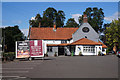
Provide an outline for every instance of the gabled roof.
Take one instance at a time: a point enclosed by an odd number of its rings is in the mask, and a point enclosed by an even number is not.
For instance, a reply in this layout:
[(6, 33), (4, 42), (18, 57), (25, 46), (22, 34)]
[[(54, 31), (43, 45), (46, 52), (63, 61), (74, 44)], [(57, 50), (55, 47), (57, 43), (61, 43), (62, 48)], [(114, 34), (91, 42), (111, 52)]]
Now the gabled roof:
[(100, 41), (98, 42), (102, 44), (102, 48), (107, 48), (107, 46)]
[(83, 39), (80, 39), (70, 44), (71, 45), (103, 45), (101, 43), (90, 40), (86, 38), (81, 38)]
[(43, 27), (39, 28), (35, 28), (33, 27), (29, 30), (31, 30), (30, 33), (30, 39), (37, 39), (50, 40), (62, 40), (71, 39), (72, 38), (72, 34), (79, 28), (57, 28), (55, 32), (53, 29), (54, 28), (41, 28)]

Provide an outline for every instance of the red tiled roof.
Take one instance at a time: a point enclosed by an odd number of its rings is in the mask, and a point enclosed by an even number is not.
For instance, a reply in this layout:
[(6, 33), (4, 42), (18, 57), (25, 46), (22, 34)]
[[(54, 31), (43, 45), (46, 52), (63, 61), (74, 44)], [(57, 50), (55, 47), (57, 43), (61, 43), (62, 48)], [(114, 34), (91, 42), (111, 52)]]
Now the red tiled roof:
[(71, 45), (103, 45), (101, 43), (90, 40), (86, 38), (81, 38), (83, 39), (80, 39), (70, 44)]
[(57, 28), (57, 30), (55, 31), (53, 31), (53, 28), (38, 28), (32, 27), (30, 33), (30, 39), (42, 39), (47, 40), (45, 39), (50, 40), (64, 40), (72, 38), (72, 34), (79, 28)]
[(107, 48), (107, 46), (100, 41), (98, 42), (102, 44), (102, 48)]

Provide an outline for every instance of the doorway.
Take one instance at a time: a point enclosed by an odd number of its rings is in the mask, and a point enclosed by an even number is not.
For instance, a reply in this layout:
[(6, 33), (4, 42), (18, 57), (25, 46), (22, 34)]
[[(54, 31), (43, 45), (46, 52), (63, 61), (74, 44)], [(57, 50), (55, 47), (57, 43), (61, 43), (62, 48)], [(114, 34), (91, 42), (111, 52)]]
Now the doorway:
[(58, 49), (58, 56), (63, 55), (64, 55), (64, 46), (59, 46)]

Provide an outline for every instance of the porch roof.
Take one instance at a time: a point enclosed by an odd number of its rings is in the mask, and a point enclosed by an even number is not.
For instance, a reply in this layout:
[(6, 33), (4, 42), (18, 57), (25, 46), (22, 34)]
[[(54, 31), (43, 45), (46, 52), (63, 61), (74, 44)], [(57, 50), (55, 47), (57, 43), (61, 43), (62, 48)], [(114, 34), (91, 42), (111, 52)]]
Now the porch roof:
[(97, 42), (90, 40), (86, 38), (81, 38), (83, 39), (80, 39), (70, 44), (71, 45), (102, 45), (102, 43)]
[(102, 44), (102, 48), (107, 48), (107, 46), (100, 41), (98, 42)]

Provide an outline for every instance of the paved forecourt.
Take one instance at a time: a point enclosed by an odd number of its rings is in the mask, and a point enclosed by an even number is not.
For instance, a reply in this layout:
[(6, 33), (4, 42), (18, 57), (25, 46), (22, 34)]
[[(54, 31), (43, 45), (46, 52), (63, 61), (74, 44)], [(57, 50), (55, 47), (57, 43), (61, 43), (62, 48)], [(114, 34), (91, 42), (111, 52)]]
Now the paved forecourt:
[(17, 78), (23, 80), (21, 79), (27, 78), (25, 79), (32, 78), (117, 78), (118, 76), (118, 58), (114, 55), (108, 55), (106, 56), (72, 56), (74, 57), (69, 56), (51, 57), (45, 57), (45, 60), (39, 59), (34, 60), (30, 61), (18, 61), (18, 60), (11, 62), (7, 62), (2, 64), (2, 73), (3, 78), (9, 78), (13, 79), (11, 78), (16, 79)]

